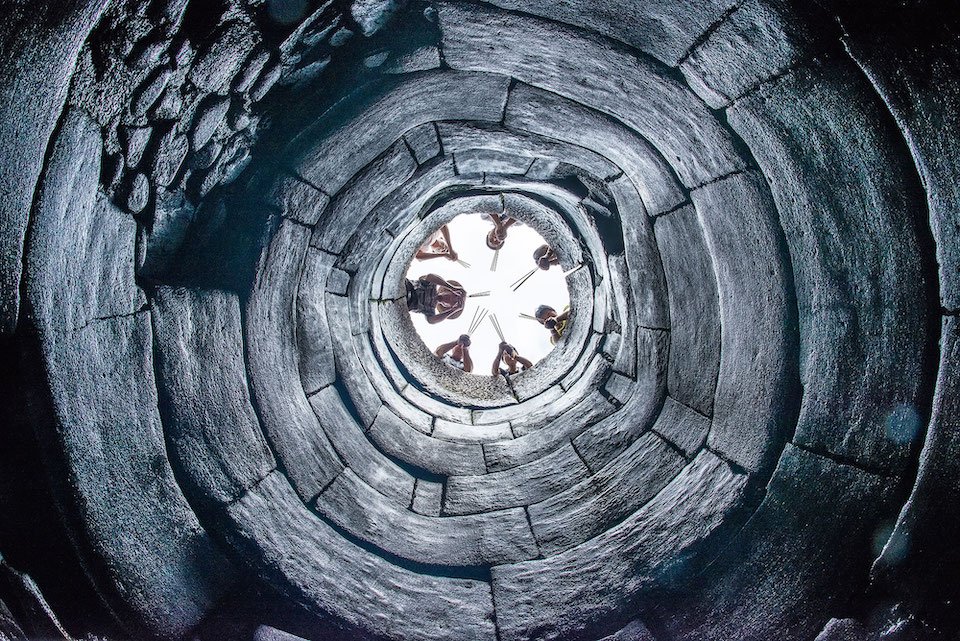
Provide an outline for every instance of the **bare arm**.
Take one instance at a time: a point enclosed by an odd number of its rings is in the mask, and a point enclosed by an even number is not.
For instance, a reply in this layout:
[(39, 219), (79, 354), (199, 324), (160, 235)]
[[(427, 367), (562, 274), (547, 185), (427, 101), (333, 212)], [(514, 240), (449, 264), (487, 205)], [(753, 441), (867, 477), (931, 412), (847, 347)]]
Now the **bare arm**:
[(473, 368), (473, 363), (472, 359), (470, 355), (469, 348), (463, 346), (462, 351), (462, 360), (464, 367), (464, 371), (468, 373), (472, 372)]
[(457, 343), (456, 339), (455, 341), (450, 342), (439, 345), (434, 352), (436, 356), (441, 357), (454, 347)]
[(441, 277), (435, 274), (430, 273), (419, 278), (425, 281), (437, 285), (446, 287), (452, 290), (457, 290), (457, 287), (453, 286)]
[(522, 365), (524, 369), (528, 369), (533, 366), (532, 362), (525, 358), (521, 356), (517, 355), (515, 360)]
[(421, 261), (426, 260), (438, 258), (446, 258), (450, 256), (448, 254), (427, 252), (422, 250), (418, 250), (416, 254), (416, 259)]
[(448, 227), (447, 225), (443, 225), (440, 230), (443, 237), (446, 243), (449, 252), (443, 255), (452, 260), (457, 260), (458, 256), (457, 252), (454, 250), (451, 239)]
[(556, 317), (556, 321), (557, 323), (561, 323), (565, 321), (569, 318), (570, 312), (570, 310), (567, 310), (560, 314)]
[(430, 324), (435, 324), (443, 321), (449, 318), (458, 318), (462, 313), (462, 308), (454, 308), (444, 312), (427, 317), (427, 322)]
[(495, 359), (492, 366), (491, 375), (495, 377), (499, 375), (499, 369), (501, 362), (503, 351), (499, 350)]

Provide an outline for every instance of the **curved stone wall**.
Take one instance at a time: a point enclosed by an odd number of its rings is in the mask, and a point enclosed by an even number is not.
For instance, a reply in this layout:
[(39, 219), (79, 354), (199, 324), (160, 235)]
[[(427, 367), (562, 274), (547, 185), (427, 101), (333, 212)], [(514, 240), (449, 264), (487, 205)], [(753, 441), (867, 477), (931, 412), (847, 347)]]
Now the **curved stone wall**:
[[(651, 641), (949, 639), (957, 628), (958, 362), (957, 155), (960, 41), (940, 5), (918, 0), (864, 16), (846, 3), (763, 0), (654, 3), (238, 0), (107, 1), (10, 7), (0, 41), (3, 162), (1, 344), (7, 422), (0, 489), (0, 639), (294, 639)], [(571, 329), (542, 364), (512, 379), (468, 376), (440, 364), (417, 337), (405, 308), (403, 279), (411, 256), (431, 231), (463, 212), (503, 212), (537, 227), (561, 257), (571, 295)]]

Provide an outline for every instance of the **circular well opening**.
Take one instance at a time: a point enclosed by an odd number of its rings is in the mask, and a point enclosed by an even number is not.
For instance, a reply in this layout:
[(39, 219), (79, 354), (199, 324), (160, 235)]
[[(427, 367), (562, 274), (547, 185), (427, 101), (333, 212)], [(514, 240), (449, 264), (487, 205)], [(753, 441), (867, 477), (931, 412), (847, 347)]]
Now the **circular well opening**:
[[(535, 366), (552, 351), (556, 342), (563, 341), (570, 301), (566, 279), (558, 256), (534, 227), (503, 214), (488, 212), (460, 214), (436, 230), (413, 254), (406, 275), (407, 306), (413, 326), (427, 349), (449, 366), (483, 376), (515, 374)], [(502, 354), (501, 343), (507, 343), (513, 350)], [(538, 308), (545, 323), (536, 319)]]

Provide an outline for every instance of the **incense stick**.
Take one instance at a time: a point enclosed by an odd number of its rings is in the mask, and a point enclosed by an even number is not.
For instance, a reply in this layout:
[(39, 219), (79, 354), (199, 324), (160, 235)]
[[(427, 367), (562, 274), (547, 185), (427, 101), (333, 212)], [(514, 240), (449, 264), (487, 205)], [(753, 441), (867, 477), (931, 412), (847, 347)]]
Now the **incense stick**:
[(569, 276), (584, 267), (583, 263), (577, 265), (569, 270), (563, 273), (563, 277), (565, 278)]
[(487, 291), (478, 292), (471, 294), (468, 295), (468, 298), (479, 297), (489, 296), (491, 293), (489, 290)]
[(535, 268), (532, 270), (512, 286), (512, 290), (516, 291), (536, 273), (540, 268)]
[(465, 268), (471, 268), (471, 264), (461, 259), (457, 259), (456, 262)]
[(499, 249), (498, 249), (494, 251), (494, 255), (492, 261), (490, 271), (495, 272), (497, 268), (498, 259), (499, 255)]
[(473, 334), (478, 328), (487, 315), (488, 309), (484, 308), (476, 311), (478, 311), (480, 315), (476, 317), (474, 321), (472, 321), (469, 329), (468, 334)]
[(490, 317), (491, 322), (498, 336), (502, 342), (506, 342), (501, 328), (495, 314), (491, 314)]
[(539, 322), (537, 318), (534, 316), (529, 315), (521, 312), (520, 314), (519, 312), (519, 317), (527, 319), (534, 320)]

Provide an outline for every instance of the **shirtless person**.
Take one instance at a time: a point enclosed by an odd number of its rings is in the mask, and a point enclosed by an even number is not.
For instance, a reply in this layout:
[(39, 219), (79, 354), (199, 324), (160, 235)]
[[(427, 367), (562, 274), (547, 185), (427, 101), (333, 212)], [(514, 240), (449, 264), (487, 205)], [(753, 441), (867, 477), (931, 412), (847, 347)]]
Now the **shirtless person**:
[(538, 267), (542, 270), (549, 270), (551, 266), (560, 264), (559, 258), (552, 248), (547, 244), (543, 244), (534, 251), (533, 258)]
[(466, 301), (467, 295), (463, 287), (456, 281), (447, 281), (435, 274), (427, 274), (416, 281), (406, 280), (406, 301), (408, 309), (411, 313), (423, 313), (428, 323), (435, 324), (447, 319), (456, 319), (462, 314)]
[(415, 257), (418, 260), (428, 260), (442, 257), (452, 261), (458, 261), (458, 254), (453, 248), (448, 227), (447, 225), (443, 225), (439, 230), (435, 231), (417, 251)]
[(569, 306), (561, 314), (557, 314), (555, 309), (546, 305), (540, 305), (535, 312), (535, 318), (546, 328), (550, 331), (551, 336), (550, 340), (552, 344), (556, 344), (562, 336), (566, 328), (569, 317)]
[[(505, 342), (501, 342), (499, 346), (499, 350), (492, 366), (491, 375), (495, 377), (499, 374), (509, 375), (518, 373), (518, 365), (522, 366), (523, 371), (530, 369), (533, 365), (529, 360), (519, 355), (516, 349), (511, 345)], [(500, 369), (501, 360), (507, 369)]]
[(486, 243), (489, 248), (495, 251), (503, 247), (506, 239), (508, 228), (518, 223), (517, 220), (509, 216), (494, 213), (488, 214), (481, 214), (483, 219), (490, 220), (493, 224), (493, 228), (486, 236)]
[(473, 369), (473, 362), (469, 350), (471, 343), (469, 335), (463, 334), (457, 340), (442, 344), (435, 350), (435, 354), (442, 359), (444, 363), (451, 367), (470, 373)]

